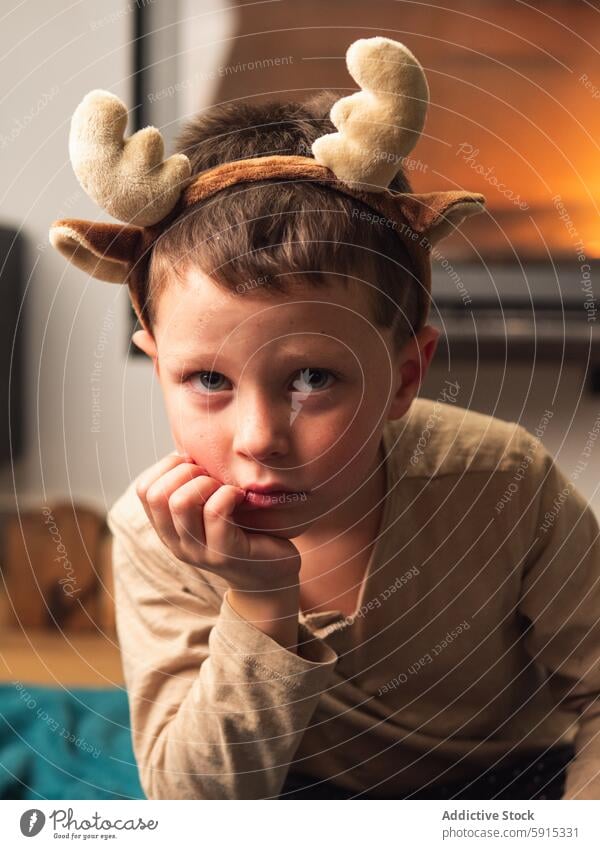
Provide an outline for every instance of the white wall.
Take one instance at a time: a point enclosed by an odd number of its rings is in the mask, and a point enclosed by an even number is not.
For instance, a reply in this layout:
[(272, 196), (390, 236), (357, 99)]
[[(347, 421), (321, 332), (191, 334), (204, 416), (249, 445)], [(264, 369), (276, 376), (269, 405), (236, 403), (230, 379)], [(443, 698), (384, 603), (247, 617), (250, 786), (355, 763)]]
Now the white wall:
[[(27, 457), (2, 472), (1, 491), (5, 510), (59, 497), (102, 505), (148, 457), (135, 430), (143, 429), (151, 397), (151, 374), (144, 362), (126, 360), (127, 292), (109, 284), (91, 280), (67, 264), (48, 244), (48, 226), (60, 216), (108, 220), (79, 188), (68, 158), (68, 133), (71, 114), (83, 96), (92, 88), (106, 88), (130, 103), (132, 15), (125, 0), (78, 3), (63, 7), (38, 0), (17, 6), (3, 20), (0, 30), (3, 90), (0, 133), (8, 137), (15, 126), (21, 131), (4, 146), (0, 160), (1, 223), (21, 228), (27, 247), (26, 332), (25, 358), (26, 426)], [(105, 321), (111, 325), (100, 362), (100, 433), (92, 433), (92, 373)], [(125, 406), (121, 400), (124, 378), (133, 398)], [(157, 407), (158, 427), (165, 447), (161, 415)]]
[[(69, 118), (84, 95), (93, 88), (106, 88), (132, 106), (133, 0), (107, 0), (101, 3), (88, 0), (67, 7), (31, 0), (6, 15), (0, 28), (0, 49), (3, 89), (0, 125), (0, 219), (5, 226), (20, 227), (27, 246), (26, 343), (25, 347), (26, 457), (0, 472), (0, 506), (5, 510), (21, 509), (57, 498), (73, 499), (103, 509), (116, 498), (135, 474), (173, 448), (158, 388), (146, 357), (128, 357), (129, 335), (128, 295), (124, 288), (88, 278), (65, 261), (48, 244), (48, 228), (54, 219), (66, 217), (112, 220), (91, 202), (79, 187), (68, 158)], [(174, 82), (186, 75), (186, 63), (216, 61), (229, 30), (219, 12), (220, 1), (212, 0), (200, 6), (200, 15), (185, 27), (189, 51), (183, 59), (175, 57), (163, 73)], [(195, 90), (197, 107), (210, 93), (206, 86)], [(187, 108), (195, 92), (186, 89), (182, 98)], [(180, 16), (189, 16), (189, 3), (182, 3)], [(165, 126), (167, 141), (173, 127)]]
[[(87, 1), (60, 8), (38, 0), (31, 0), (5, 15), (0, 29), (2, 94), (0, 175), (1, 221), (21, 228), (27, 240), (27, 267), (31, 271), (25, 304), (27, 328), (25, 376), (27, 457), (0, 474), (0, 494), (3, 509), (15, 509), (62, 497), (105, 508), (118, 496), (133, 476), (173, 448), (158, 388), (146, 358), (128, 357), (129, 336), (128, 297), (125, 289), (89, 279), (68, 264), (47, 243), (49, 223), (60, 216), (110, 220), (81, 192), (68, 160), (68, 133), (71, 114), (83, 96), (92, 88), (107, 88), (131, 105), (132, 17), (127, 0), (107, 0), (101, 4)], [(432, 368), (422, 393), (436, 399), (447, 377), (461, 384), (460, 404), (535, 428), (544, 409), (552, 403), (555, 414), (543, 438), (568, 474), (576, 464), (587, 434), (600, 413), (599, 397), (580, 393), (584, 366), (570, 364), (560, 373), (556, 402), (552, 402), (557, 366), (511, 367), (503, 383), (498, 364), (481, 363), (475, 380), (471, 366), (454, 362), (449, 372), (441, 360)], [(230, 22), (218, 16), (218, 0), (212, 0), (201, 8), (214, 15), (187, 23), (184, 50), (170, 72), (184, 80), (189, 68), (216, 65), (230, 33)], [(600, 515), (599, 478), (600, 448), (596, 447), (585, 473), (577, 481)], [(168, 105), (184, 114), (211, 94), (207, 86), (187, 89)], [(181, 2), (182, 17), (189, 15), (190, 2)], [(93, 388), (98, 388), (96, 420), (94, 419)], [(167, 139), (173, 128), (164, 127)]]

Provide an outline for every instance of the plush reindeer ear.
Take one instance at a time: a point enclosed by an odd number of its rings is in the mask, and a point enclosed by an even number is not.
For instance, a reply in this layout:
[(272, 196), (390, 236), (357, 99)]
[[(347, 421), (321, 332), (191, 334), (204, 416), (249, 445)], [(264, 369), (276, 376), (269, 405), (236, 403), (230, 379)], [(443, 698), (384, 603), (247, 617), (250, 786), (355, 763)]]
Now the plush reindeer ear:
[(481, 213), (485, 211), (485, 197), (480, 194), (460, 191), (448, 193), (452, 196), (441, 197), (437, 195), (438, 203), (434, 205), (434, 213), (425, 232), (430, 243), (434, 245), (458, 229), (466, 218)]
[(412, 230), (427, 237), (430, 244), (434, 245), (459, 228), (463, 221), (468, 217), (485, 211), (485, 195), (461, 190), (456, 191), (408, 194), (397, 194), (395, 203), (400, 209), (402, 214), (408, 221)]
[(139, 254), (142, 243), (143, 230), (139, 227), (119, 224), (94, 222), (76, 219), (55, 220), (49, 231), (49, 241), (64, 257), (77, 267), (95, 278), (114, 283), (126, 283), (129, 274)]

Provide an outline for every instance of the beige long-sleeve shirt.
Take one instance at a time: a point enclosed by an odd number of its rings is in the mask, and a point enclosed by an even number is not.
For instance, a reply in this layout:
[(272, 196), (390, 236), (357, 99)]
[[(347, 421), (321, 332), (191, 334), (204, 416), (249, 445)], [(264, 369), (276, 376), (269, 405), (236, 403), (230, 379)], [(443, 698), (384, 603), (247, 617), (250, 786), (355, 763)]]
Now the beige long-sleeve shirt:
[(417, 789), (475, 777), (506, 755), (503, 765), (555, 744), (574, 741), (577, 755), (568, 767), (564, 798), (600, 799), (600, 544), (598, 523), (589, 505), (537, 438), (520, 426), (448, 404), (417, 398), (405, 418), (384, 425), (387, 492), (380, 529), (352, 618), (334, 610), (299, 616), (298, 654), (289, 651), (237, 614), (226, 599), (227, 585), (218, 576), (178, 560), (156, 535), (135, 492), (135, 479), (107, 516), (114, 538), (114, 567), (117, 628), (130, 706), (134, 750), (144, 791), (150, 799), (242, 799), (277, 798), (289, 773), (334, 782), (351, 792), (399, 799)]

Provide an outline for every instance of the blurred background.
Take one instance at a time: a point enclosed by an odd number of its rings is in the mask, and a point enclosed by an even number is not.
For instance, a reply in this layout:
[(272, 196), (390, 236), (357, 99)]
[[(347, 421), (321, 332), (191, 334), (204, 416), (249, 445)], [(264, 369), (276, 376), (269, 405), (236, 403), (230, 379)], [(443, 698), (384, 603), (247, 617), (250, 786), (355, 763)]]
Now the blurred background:
[[(127, 747), (127, 719), (112, 608), (109, 540), (104, 520), (106, 510), (140, 471), (174, 448), (151, 363), (130, 346), (133, 318), (126, 289), (86, 278), (48, 245), (48, 229), (53, 220), (65, 217), (109, 220), (79, 188), (68, 157), (69, 121), (81, 98), (93, 88), (109, 89), (131, 107), (128, 134), (150, 123), (160, 127), (168, 147), (180, 121), (216, 102), (306, 97), (324, 86), (348, 95), (358, 87), (345, 70), (345, 50), (355, 38), (384, 35), (404, 42), (424, 65), (432, 102), (423, 135), (410, 157), (409, 176), (414, 191), (465, 189), (486, 195), (488, 214), (473, 217), (435, 252), (432, 321), (441, 328), (443, 338), (420, 394), (438, 399), (448, 378), (459, 383), (458, 405), (542, 431), (542, 440), (600, 517), (600, 350), (598, 340), (598, 289), (600, 162), (600, 9), (590, 2), (493, 0), (431, 4), (388, 0), (267, 0), (247, 3), (212, 0), (110, 0), (63, 5), (31, 0), (3, 6), (0, 31), (2, 95), (0, 122), (0, 275), (6, 302), (0, 314), (0, 509), (2, 513), (3, 636), (0, 642), (0, 669), (14, 707), (5, 731), (13, 734), (62, 688), (78, 693), (77, 711), (61, 721), (64, 702), (42, 709), (65, 730), (101, 709), (73, 688), (95, 687), (95, 698), (117, 698), (110, 707), (114, 733), (105, 738), (106, 723), (87, 732), (103, 739), (102, 758), (83, 753), (84, 744), (69, 744), (74, 763), (67, 770), (45, 768), (37, 778), (66, 798), (140, 795)], [(41, 742), (11, 749), (3, 798), (33, 793), (32, 753), (66, 736), (38, 718), (35, 728)], [(67, 550), (82, 594), (77, 597), (65, 593), (65, 555)], [(64, 776), (89, 771), (66, 787)], [(103, 757), (110, 780), (101, 781)]]

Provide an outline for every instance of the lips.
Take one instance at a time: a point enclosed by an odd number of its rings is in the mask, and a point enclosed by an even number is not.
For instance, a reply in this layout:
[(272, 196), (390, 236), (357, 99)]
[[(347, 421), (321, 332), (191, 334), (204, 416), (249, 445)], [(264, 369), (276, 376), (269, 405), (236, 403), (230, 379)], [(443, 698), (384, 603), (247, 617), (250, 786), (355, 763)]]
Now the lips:
[(250, 491), (258, 493), (267, 493), (272, 492), (276, 493), (285, 492), (294, 492), (296, 491), (282, 484), (274, 483), (269, 485), (263, 484), (256, 484), (252, 483), (245, 486), (241, 485), (240, 486), (247, 491)]

